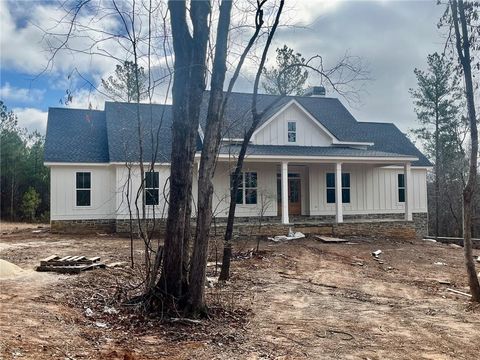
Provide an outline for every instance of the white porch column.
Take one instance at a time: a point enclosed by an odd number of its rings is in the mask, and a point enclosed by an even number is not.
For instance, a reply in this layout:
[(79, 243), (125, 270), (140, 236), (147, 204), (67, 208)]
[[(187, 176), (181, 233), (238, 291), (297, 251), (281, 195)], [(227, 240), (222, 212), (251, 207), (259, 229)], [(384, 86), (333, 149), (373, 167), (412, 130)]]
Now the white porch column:
[(282, 205), (282, 223), (285, 224), (289, 224), (288, 200), (288, 162), (284, 161), (281, 165), (281, 191), (282, 197), (281, 195)]
[(411, 172), (411, 164), (409, 163), (405, 163), (404, 167), (405, 197), (405, 219), (409, 221), (413, 220), (412, 216), (413, 198), (413, 193), (412, 188), (413, 184), (413, 180)]
[(343, 214), (342, 193), (342, 163), (336, 163), (335, 182), (335, 197), (336, 203), (336, 222), (338, 223), (342, 223), (343, 221)]

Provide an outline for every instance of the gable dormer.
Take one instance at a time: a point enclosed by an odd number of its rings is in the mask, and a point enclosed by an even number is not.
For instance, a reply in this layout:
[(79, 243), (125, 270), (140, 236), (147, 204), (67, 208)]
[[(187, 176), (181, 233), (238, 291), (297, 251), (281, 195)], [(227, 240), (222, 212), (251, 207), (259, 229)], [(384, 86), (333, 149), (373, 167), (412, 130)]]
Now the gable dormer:
[(291, 100), (277, 111), (256, 130), (252, 137), (252, 143), (258, 145), (285, 145), (308, 146), (330, 146), (336, 141), (335, 137), (306, 110), (295, 100)]

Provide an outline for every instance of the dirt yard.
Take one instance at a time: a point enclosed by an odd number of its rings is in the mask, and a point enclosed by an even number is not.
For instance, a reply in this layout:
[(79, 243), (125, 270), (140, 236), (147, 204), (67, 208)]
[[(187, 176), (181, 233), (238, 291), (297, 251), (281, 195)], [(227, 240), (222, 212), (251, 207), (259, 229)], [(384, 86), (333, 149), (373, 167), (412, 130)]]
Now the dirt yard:
[[(129, 240), (105, 235), (85, 237), (53, 235), (46, 229), (8, 227), (3, 229), (0, 242), (0, 258), (16, 264), (26, 271), (0, 280), (0, 359), (310, 359), (478, 359), (480, 352), (480, 308), (469, 303), (468, 298), (448, 292), (447, 287), (467, 292), (461, 249), (423, 241), (402, 242), (385, 239), (350, 239), (355, 244), (326, 244), (310, 239), (278, 244), (262, 241), (260, 255), (249, 257), (248, 250), (255, 244), (238, 241), (236, 251), (243, 251), (232, 264), (234, 277), (229, 285), (207, 289), (213, 317), (196, 324), (144, 318), (137, 312), (120, 304), (129, 291), (135, 291), (136, 272), (128, 267), (89, 271), (76, 276), (33, 272), (39, 260), (53, 254), (99, 256), (107, 262), (129, 260)], [(141, 243), (135, 243), (135, 258), (141, 260)], [(370, 253), (377, 249), (383, 250), (377, 262)], [(211, 276), (214, 267), (208, 267)]]

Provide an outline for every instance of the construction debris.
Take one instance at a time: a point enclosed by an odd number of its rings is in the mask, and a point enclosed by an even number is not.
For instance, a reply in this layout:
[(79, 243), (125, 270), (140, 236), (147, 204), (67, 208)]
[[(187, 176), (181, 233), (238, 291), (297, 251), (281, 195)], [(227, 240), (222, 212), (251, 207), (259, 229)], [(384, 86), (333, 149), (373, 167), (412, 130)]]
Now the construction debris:
[(373, 257), (378, 258), (381, 253), (382, 255), (382, 250), (377, 250), (372, 252), (372, 256), (375, 256)]
[(445, 266), (447, 266), (447, 263), (441, 262), (435, 262), (434, 265)]
[(222, 265), (222, 263), (220, 262), (207, 262), (207, 267), (213, 267), (211, 266), (216, 267), (214, 266), (221, 267)]
[(459, 245), (452, 243), (451, 244), (450, 242), (449, 247), (457, 249), (462, 249), (463, 247)]
[(424, 238), (423, 241), (436, 243), (437, 241), (434, 239), (428, 238)]
[(314, 238), (322, 242), (327, 243), (345, 243), (349, 241), (345, 239), (323, 236), (319, 235), (315, 235)]
[(107, 264), (106, 265), (107, 269), (108, 268), (123, 267), (128, 263), (124, 261), (118, 261), (120, 262), (115, 262)]
[(469, 297), (471, 297), (471, 295), (467, 293), (456, 290), (455, 289), (447, 288), (447, 292), (448, 291), (458, 294), (463, 295)]
[(62, 273), (72, 273), (76, 274), (87, 270), (91, 270), (99, 268), (105, 268), (106, 265), (100, 261), (100, 257), (96, 257), (88, 258), (84, 256), (66, 256), (62, 258), (56, 255), (53, 255), (49, 257), (40, 261), (40, 266), (36, 268), (36, 271), (43, 272), (49, 272), (47, 271)]
[(305, 238), (305, 236), (303, 233), (299, 232), (293, 232), (291, 228), (289, 228), (289, 232), (287, 236), (281, 236), (269, 237), (268, 239), (275, 242), (293, 240), (298, 239)]

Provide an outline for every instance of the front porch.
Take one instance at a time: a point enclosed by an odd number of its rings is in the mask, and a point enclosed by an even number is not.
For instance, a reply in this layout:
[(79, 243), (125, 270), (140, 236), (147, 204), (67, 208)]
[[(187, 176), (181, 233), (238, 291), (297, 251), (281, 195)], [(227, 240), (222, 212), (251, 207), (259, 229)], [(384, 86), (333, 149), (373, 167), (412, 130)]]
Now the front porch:
[[(356, 189), (363, 187), (358, 185), (359, 179), (351, 174), (360, 167), (375, 167), (379, 168), (394, 165), (390, 162), (386, 163), (359, 163), (349, 162), (345, 164), (341, 162), (331, 163), (322, 162), (311, 164), (290, 163), (283, 160), (278, 167), (277, 178), (277, 214), (281, 219), (282, 224), (292, 224), (298, 221), (298, 217), (309, 215), (314, 218), (315, 215), (323, 215), (323, 218), (328, 218), (328, 214), (333, 212), (332, 216), (336, 223), (343, 223), (345, 216), (352, 218), (359, 218), (359, 215), (365, 215), (364, 209), (358, 208), (357, 204), (353, 204), (352, 197), (359, 194), (352, 194), (352, 188)], [(396, 172), (403, 175), (403, 182), (399, 183), (398, 177), (395, 185), (385, 186), (383, 197), (389, 197), (393, 192), (398, 197), (398, 190), (402, 193), (401, 198), (391, 202), (397, 204), (392, 209), (384, 214), (386, 218), (398, 218), (399, 206), (403, 207), (403, 218), (408, 221), (412, 221), (413, 205), (413, 191), (412, 187), (413, 181), (410, 161), (399, 164), (395, 167), (401, 169)], [(325, 211), (315, 211), (310, 205), (311, 196), (324, 189), (323, 199)], [(325, 179), (322, 185), (322, 178), (310, 176), (311, 169), (316, 166), (324, 169)], [(379, 187), (376, 191), (383, 191)], [(362, 198), (367, 194), (363, 193)]]
[[(242, 184), (237, 197), (237, 218), (251, 219), (255, 223), (260, 217), (268, 222), (289, 225), (312, 222), (317, 224), (330, 223), (341, 224), (349, 220), (362, 220), (370, 221), (376, 219), (401, 220), (413, 221), (413, 213), (427, 213), (426, 186), (426, 167), (412, 167), (411, 163), (416, 158), (406, 157), (385, 157), (373, 156), (360, 158), (307, 156), (292, 158), (288, 156), (276, 157), (249, 155), (244, 162)], [(235, 162), (228, 156), (220, 156), (214, 181), (215, 194), (214, 201), (214, 217), (221, 222), (221, 218), (226, 217), (229, 201), (230, 184), (229, 179)]]

